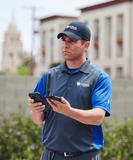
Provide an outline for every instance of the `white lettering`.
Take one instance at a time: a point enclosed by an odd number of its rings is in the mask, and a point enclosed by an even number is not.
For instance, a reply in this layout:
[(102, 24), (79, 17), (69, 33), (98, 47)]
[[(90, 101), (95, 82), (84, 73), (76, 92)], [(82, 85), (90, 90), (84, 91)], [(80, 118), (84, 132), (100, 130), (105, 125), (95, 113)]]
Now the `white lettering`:
[(88, 87), (89, 87), (89, 84), (78, 82), (77, 81), (77, 86)]
[(77, 30), (77, 27), (72, 26), (68, 26), (65, 28), (71, 28), (69, 29)]

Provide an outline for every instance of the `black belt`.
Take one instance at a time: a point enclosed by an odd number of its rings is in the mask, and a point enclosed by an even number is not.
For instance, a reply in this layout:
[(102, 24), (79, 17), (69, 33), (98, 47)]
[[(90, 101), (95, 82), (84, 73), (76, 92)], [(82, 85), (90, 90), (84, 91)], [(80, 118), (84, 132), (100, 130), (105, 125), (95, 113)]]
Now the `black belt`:
[(83, 151), (75, 152), (63, 152), (53, 151), (56, 153), (61, 154), (66, 157), (69, 156), (73, 156), (80, 155), (84, 153), (87, 153), (95, 150), (89, 150), (91, 151), (81, 152)]

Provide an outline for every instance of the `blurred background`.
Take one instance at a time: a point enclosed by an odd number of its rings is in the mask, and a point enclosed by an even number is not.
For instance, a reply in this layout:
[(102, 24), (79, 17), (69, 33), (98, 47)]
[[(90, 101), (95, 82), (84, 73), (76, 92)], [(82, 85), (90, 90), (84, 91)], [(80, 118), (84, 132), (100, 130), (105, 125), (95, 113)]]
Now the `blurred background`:
[[(11, 72), (17, 72), (17, 68), (20, 64), (20, 58), (18, 58), (19, 54), (21, 53), (26, 54), (29, 58), (32, 54), (34, 57), (36, 62), (40, 62), (40, 56), (41, 48), (42, 49), (40, 45), (41, 45), (40, 39), (42, 35), (41, 26), (44, 23), (40, 21), (42, 20), (41, 19), (57, 15), (58, 16), (68, 16), (68, 20), (71, 17), (77, 17), (76, 21), (81, 14), (81, 10), (79, 8), (87, 6), (101, 2), (107, 2), (104, 0), (97, 0), (89, 1), (85, 0), (81, 2), (80, 0), (76, 1), (76, 0), (71, 1), (69, 0), (65, 2), (60, 0), (52, 1), (54, 0), (44, 1), (40, 1), (42, 0), (37, 1), (33, 0), (33, 1), (28, 0), (20, 1), (14, 0), (11, 2), (7, 0), (0, 0), (0, 70), (3, 71), (8, 68)], [(53, 29), (49, 28), (49, 30), (53, 30), (54, 33), (56, 28), (60, 28), (60, 24), (58, 22), (59, 17), (57, 18), (53, 18), (57, 20), (57, 23), (55, 20), (55, 23), (52, 28)], [(52, 33), (47, 33), (49, 34), (48, 38), (52, 37)], [(6, 61), (4, 60), (4, 56), (6, 57)], [(54, 35), (53, 34), (54, 38), (56, 38), (56, 35)], [(65, 21), (61, 23), (64, 25)], [(54, 58), (51, 60), (55, 61)], [(48, 22), (49, 24), (49, 19)], [(56, 26), (58, 27), (53, 27)]]
[(133, 19), (133, 4), (132, 0), (116, 0), (112, 1), (106, 0), (69, 0), (65, 1), (59, 0), (54, 1), (54, 0), (45, 1), (25, 0), (21, 1), (15, 0), (10, 1), (4, 0), (0, 0), (0, 88), (1, 86), (0, 95), (0, 108), (7, 116), (11, 111), (16, 112), (19, 105), (24, 107), (28, 116), (30, 112), (27, 101), (28, 97), (27, 94), (33, 91), (39, 78), (50, 68), (62, 63), (63, 59), (61, 51), (61, 41), (57, 39), (57, 34), (62, 31), (63, 31), (66, 26), (73, 21), (82, 21), (90, 28), (92, 36), (91, 37), (91, 44), (85, 56), (90, 58), (92, 64), (107, 72), (111, 77), (113, 86), (112, 105), (112, 115), (110, 119), (117, 118), (120, 120), (122, 116), (128, 113), (131, 117), (133, 112), (132, 108), (133, 100), (132, 101), (133, 93)]
[(63, 31), (66, 26), (73, 21), (82, 21), (91, 29), (91, 39), (90, 46), (86, 53), (86, 57), (90, 58), (91, 63), (108, 73), (112, 80), (112, 85), (113, 91), (112, 95), (111, 116), (104, 119), (102, 124), (105, 141), (105, 145), (100, 151), (102, 160), (133, 160), (133, 85), (133, 0), (66, 0), (68, 1), (60, 0), (21, 0), (0, 0), (0, 125), (0, 159), (3, 160), (7, 159), (14, 160), (39, 160), (44, 148), (40, 140), (44, 122), (39, 125), (34, 124), (30, 116), (30, 108), (28, 104), (28, 93), (33, 92), (36, 85), (42, 74), (50, 68), (62, 63), (63, 59), (61, 51), (61, 40), (57, 40), (57, 34)]

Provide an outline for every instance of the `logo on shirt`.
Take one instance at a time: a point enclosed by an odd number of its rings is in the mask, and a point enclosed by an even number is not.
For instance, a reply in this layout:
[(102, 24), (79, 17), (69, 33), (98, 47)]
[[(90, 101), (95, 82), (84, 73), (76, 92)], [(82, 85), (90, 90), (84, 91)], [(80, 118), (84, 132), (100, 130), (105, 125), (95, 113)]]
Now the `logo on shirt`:
[(77, 81), (77, 86), (88, 87), (89, 87), (89, 84), (78, 82)]
[(68, 26), (65, 28), (71, 28), (69, 29), (77, 30), (77, 27), (72, 26)]

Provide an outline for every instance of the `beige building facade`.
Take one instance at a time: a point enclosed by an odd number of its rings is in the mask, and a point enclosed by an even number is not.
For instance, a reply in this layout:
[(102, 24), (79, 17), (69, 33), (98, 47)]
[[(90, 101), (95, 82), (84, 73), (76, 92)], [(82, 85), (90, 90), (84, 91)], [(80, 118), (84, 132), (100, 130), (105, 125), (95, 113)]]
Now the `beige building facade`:
[(2, 71), (5, 71), (3, 70), (8, 69), (12, 72), (16, 73), (17, 71), (18, 66), (21, 64), (21, 60), (20, 59), (19, 54), (23, 52), (23, 48), (21, 40), (20, 33), (17, 29), (16, 25), (12, 22), (11, 24), (10, 22), (8, 29), (5, 33), (5, 38), (3, 43), (2, 54)]
[(133, 50), (132, 46), (133, 42), (133, 1), (129, 0), (114, 0), (116, 1), (112, 1), (84, 8), (81, 8), (82, 13), (80, 17), (79, 16), (79, 21), (86, 22), (88, 23), (92, 34), (91, 41), (91, 45), (88, 51), (89, 53), (89, 58), (91, 59), (91, 63), (107, 72), (113, 80), (114, 79), (120, 77), (133, 77)]
[(63, 62), (63, 58), (61, 50), (61, 40), (58, 40), (57, 38), (57, 34), (63, 30), (67, 25), (67, 24), (72, 22), (73, 21), (77, 20), (77, 17), (75, 17), (59, 16), (55, 15), (55, 16), (48, 17), (40, 20), (41, 22), (41, 28), (39, 32), (39, 33), (41, 37), (40, 44), (40, 48), (39, 52), (40, 62), (36, 64), (36, 67), (34, 71), (34, 75), (37, 77), (40, 77), (44, 72), (48, 70), (51, 63), (62, 62)]
[(90, 58), (92, 64), (98, 67), (106, 72), (110, 75), (111, 79), (115, 79), (119, 77), (133, 77), (133, 19), (133, 0), (115, 0), (108, 2), (99, 4), (92, 6), (81, 8), (81, 14), (79, 18), (73, 17), (66, 17), (64, 18), (56, 16), (48, 17), (40, 20), (41, 22), (41, 28), (39, 32), (41, 36), (40, 53), (39, 51), (40, 57), (40, 61), (36, 69), (35, 76), (39, 76), (43, 73), (48, 69), (51, 62), (55, 62), (64, 61), (61, 53), (61, 41), (56, 38), (58, 33), (64, 30), (65, 26), (72, 21), (81, 21), (87, 24), (91, 31), (92, 36), (91, 37), (91, 44), (86, 54), (86, 56)]

